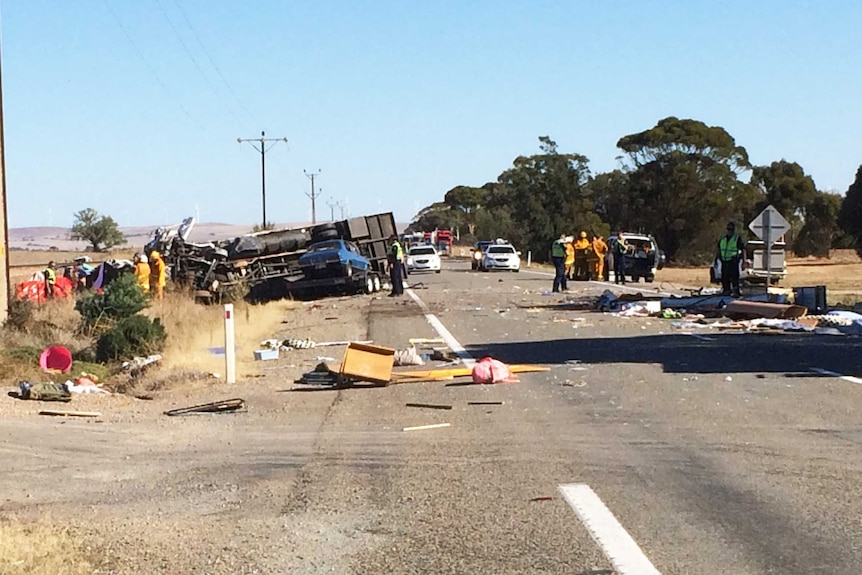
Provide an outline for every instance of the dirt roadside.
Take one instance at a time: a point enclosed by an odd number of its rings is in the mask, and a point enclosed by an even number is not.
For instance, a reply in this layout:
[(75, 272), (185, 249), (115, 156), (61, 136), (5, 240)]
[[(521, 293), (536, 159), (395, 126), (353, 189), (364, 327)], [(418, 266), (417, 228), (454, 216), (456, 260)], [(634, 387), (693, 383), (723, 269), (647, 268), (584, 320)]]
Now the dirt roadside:
[[(33, 522), (67, 528), (85, 544), (89, 559), (97, 573), (284, 573), (285, 550), (294, 548), (295, 533), (325, 526), (300, 525), (291, 527), (282, 512), (291, 499), (304, 460), (315, 451), (319, 433), (337, 396), (337, 392), (313, 393), (290, 392), (295, 378), (314, 367), (322, 355), (340, 360), (345, 347), (325, 347), (283, 353), (278, 361), (256, 363), (256, 372), (233, 386), (211, 379), (156, 392), (151, 402), (122, 395), (78, 397), (60, 408), (102, 412), (102, 417), (92, 420), (56, 419), (37, 415), (38, 410), (58, 406), (0, 396), (0, 451), (4, 472), (0, 477), (0, 521)], [(369, 297), (326, 300), (287, 311), (273, 306), (274, 313), (285, 314), (273, 338), (307, 338), (317, 341), (367, 339)], [(245, 398), (248, 408), (244, 413), (167, 418), (162, 412), (168, 409), (235, 397)]]

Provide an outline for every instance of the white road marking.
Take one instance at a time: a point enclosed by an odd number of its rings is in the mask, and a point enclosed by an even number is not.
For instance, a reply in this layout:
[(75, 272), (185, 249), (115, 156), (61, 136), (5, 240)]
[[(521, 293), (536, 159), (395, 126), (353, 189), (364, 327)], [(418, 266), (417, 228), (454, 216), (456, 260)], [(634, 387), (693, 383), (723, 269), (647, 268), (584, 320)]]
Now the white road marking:
[(862, 384), (862, 378), (852, 376), (848, 376), (840, 373), (816, 367), (811, 367), (810, 371), (821, 375), (825, 375), (839, 378), (845, 381), (857, 384)]
[(465, 366), (471, 368), (475, 365), (476, 361), (458, 341), (438, 318), (432, 313), (430, 309), (412, 289), (405, 289), (405, 293), (413, 299), (419, 306), (422, 310), (426, 319), (453, 352), (461, 359)]
[(618, 575), (661, 575), (645, 555), (638, 545), (594, 491), (587, 484), (568, 484), (559, 486), (559, 490), (580, 519), (612, 565)]
[(715, 338), (704, 336), (699, 334), (691, 333), (687, 333), (683, 335), (688, 335), (695, 338), (700, 339), (704, 341), (716, 341)]

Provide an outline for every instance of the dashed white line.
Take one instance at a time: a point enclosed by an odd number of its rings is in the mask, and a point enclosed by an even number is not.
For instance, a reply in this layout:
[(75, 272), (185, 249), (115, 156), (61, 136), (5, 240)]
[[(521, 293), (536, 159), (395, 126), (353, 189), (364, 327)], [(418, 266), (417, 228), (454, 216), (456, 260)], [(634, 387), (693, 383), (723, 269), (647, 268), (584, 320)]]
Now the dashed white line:
[(840, 378), (842, 380), (857, 384), (862, 384), (862, 378), (851, 376), (845, 375), (840, 373), (825, 369), (816, 367), (811, 367), (810, 371), (817, 374)]
[(466, 367), (472, 368), (475, 364), (475, 360), (458, 341), (438, 318), (432, 313), (430, 309), (412, 289), (405, 289), (405, 293), (415, 301), (422, 310), (425, 317), (428, 322), (456, 355), (460, 358)]
[(560, 491), (613, 566), (618, 575), (661, 575), (630, 535), (592, 489), (587, 484), (568, 484), (559, 486)]

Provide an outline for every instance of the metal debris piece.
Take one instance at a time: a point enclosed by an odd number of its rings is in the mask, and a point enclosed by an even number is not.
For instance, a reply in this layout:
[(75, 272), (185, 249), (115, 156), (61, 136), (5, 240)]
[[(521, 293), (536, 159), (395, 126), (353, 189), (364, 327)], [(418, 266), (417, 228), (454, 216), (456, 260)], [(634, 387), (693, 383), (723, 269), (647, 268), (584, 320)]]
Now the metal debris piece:
[(239, 410), (245, 406), (244, 400), (240, 398), (224, 400), (199, 405), (165, 411), (164, 414), (170, 416), (175, 416), (196, 413), (220, 413)]

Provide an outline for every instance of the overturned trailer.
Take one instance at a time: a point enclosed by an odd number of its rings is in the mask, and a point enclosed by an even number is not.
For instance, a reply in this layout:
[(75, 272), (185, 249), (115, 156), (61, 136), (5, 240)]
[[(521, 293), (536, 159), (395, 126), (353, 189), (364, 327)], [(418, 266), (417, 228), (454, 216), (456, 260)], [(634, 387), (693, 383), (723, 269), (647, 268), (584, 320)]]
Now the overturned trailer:
[[(395, 234), (396, 228), (393, 214), (388, 212), (300, 228), (258, 232), (216, 242), (198, 243), (188, 241), (194, 221), (188, 218), (176, 232), (159, 228), (146, 248), (147, 253), (156, 250), (161, 251), (170, 268), (172, 281), (190, 286), (199, 300), (220, 301), (245, 297), (258, 301), (292, 297), (315, 298), (335, 292), (376, 291), (380, 289), (387, 262), (388, 238)], [(352, 261), (317, 261), (315, 265), (303, 267), (300, 258), (331, 240), (342, 240), (353, 254)]]

